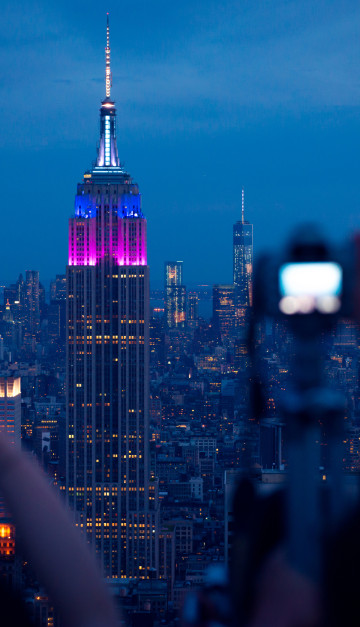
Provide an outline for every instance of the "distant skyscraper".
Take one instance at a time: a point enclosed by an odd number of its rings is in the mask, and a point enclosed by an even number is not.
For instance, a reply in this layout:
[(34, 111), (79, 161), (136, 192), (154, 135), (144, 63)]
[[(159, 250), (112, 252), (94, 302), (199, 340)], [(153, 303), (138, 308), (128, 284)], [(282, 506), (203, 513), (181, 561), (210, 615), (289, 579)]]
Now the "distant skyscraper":
[(233, 285), (213, 285), (213, 320), (214, 330), (220, 335), (225, 338), (230, 338), (234, 328), (234, 294), (235, 290)]
[(24, 281), (21, 273), (17, 282), (8, 286), (4, 288), (4, 303), (9, 302), (14, 317), (17, 321), (21, 320), (21, 310), (24, 306)]
[(189, 292), (187, 297), (188, 305), (188, 320), (187, 320), (189, 328), (194, 328), (198, 326), (198, 319), (199, 317), (198, 312), (198, 308), (199, 298), (197, 292)]
[(51, 281), (50, 288), (50, 300), (53, 301), (66, 300), (66, 275), (57, 274), (55, 280)]
[(182, 273), (183, 261), (169, 261), (165, 263), (165, 317), (168, 328), (184, 328), (186, 323), (186, 288), (182, 282)]
[(253, 263), (253, 225), (246, 221), (244, 215), (244, 190), (242, 190), (242, 214), (241, 221), (236, 222), (233, 227), (233, 277), (235, 292), (234, 296), (235, 300), (235, 318), (237, 327), (241, 326), (245, 323), (249, 309), (252, 305), (252, 285)]
[(11, 350), (18, 349), (22, 344), (25, 327), (27, 310), (26, 305), (25, 283), (22, 275), (20, 274), (17, 282), (4, 288), (4, 297), (5, 313), (4, 320), (7, 319), (11, 321), (7, 331), (6, 341)]
[(34, 342), (35, 339), (40, 329), (40, 292), (39, 271), (26, 271), (25, 292), (25, 317), (25, 336), (28, 342)]
[(234, 344), (234, 369), (239, 372), (245, 372), (249, 365), (249, 352), (246, 335), (242, 333), (242, 336), (235, 337)]
[(110, 97), (111, 76), (110, 67), (109, 24), (107, 25), (106, 66), (106, 96), (100, 107), (100, 140), (96, 164), (91, 171), (86, 172), (75, 197), (75, 212), (69, 223), (69, 262), (67, 272), (67, 500), (75, 511), (77, 524), (81, 527), (100, 558), (104, 576), (113, 578), (124, 577), (148, 578), (150, 569), (156, 567), (155, 537), (154, 484), (149, 485), (149, 436), (148, 429), (149, 377), (149, 275), (146, 244), (146, 220), (141, 209), (139, 188), (120, 164), (116, 140), (116, 112), (114, 102)]
[(50, 283), (50, 304), (48, 307), (47, 315), (48, 319), (48, 332), (50, 337), (54, 340), (60, 338), (65, 344), (66, 330), (66, 275), (56, 275), (56, 279)]

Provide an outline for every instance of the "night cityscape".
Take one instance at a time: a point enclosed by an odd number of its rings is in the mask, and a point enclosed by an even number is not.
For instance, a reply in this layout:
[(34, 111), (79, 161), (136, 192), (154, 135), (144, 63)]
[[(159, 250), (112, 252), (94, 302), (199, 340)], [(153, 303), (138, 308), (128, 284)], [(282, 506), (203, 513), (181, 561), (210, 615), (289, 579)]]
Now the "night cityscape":
[[(175, 89), (171, 82), (167, 88), (181, 109), (180, 90), (195, 91), (191, 131), (186, 129), (188, 109), (170, 122), (157, 80), (153, 93), (144, 82), (143, 102), (123, 88), (136, 64), (124, 32), (123, 15), (108, 7), (89, 10), (98, 34), (89, 48), (89, 70), (82, 40), (74, 38), (74, 67), (63, 57), (66, 78), (55, 72), (49, 89), (60, 89), (53, 106), (70, 106), (73, 121), (50, 111), (42, 147), (16, 139), (8, 151), (29, 156), (30, 174), (4, 175), (4, 243), (0, 267), (0, 432), (6, 433), (8, 444), (29, 462), (35, 462), (49, 490), (60, 502), (97, 565), (100, 580), (118, 613), (113, 622), (104, 618), (104, 624), (153, 627), (210, 625), (354, 625), (347, 617), (339, 620), (336, 605), (322, 618), (278, 622), (258, 617), (252, 606), (260, 554), (266, 543), (277, 547), (288, 533), (290, 563), (303, 576), (331, 589), (331, 564), (323, 561), (316, 496), (326, 483), (324, 518), (333, 532), (346, 511), (342, 490), (355, 501), (360, 470), (359, 310), (347, 302), (347, 276), (356, 273), (347, 257), (335, 258), (340, 240), (360, 228), (356, 135), (360, 128), (356, 63), (359, 62), (360, 44), (353, 42), (360, 20), (360, 11), (354, 2), (345, 2), (343, 10), (332, 7), (325, 19), (326, 3), (319, 3), (318, 13), (306, 1), (300, 10), (294, 2), (274, 2), (276, 16), (271, 26), (266, 26), (271, 4), (194, 2), (175, 9), (173, 19), (182, 25), (188, 21), (191, 38), (206, 31), (216, 50), (208, 62), (214, 71), (216, 95), (224, 88), (214, 69), (226, 38), (237, 64), (232, 17), (248, 28), (244, 46), (249, 55), (249, 73), (260, 62), (254, 51), (273, 38), (274, 65), (281, 56), (281, 46), (293, 47), (296, 66), (301, 35), (294, 35), (292, 20), (297, 18), (311, 60), (311, 43), (319, 29), (326, 52), (319, 53), (307, 86), (290, 83), (287, 106), (280, 100), (290, 63), (273, 75), (271, 112), (261, 113), (261, 98), (248, 76), (242, 75), (244, 93), (247, 79), (251, 95), (222, 105), (221, 114), (206, 92), (207, 71), (190, 78), (185, 68)], [(46, 568), (34, 564), (26, 527), (0, 479), (0, 583), (23, 605), (28, 618), (21, 623), (9, 608), (9, 624), (30, 624), (42, 627), (100, 624), (76, 618), (73, 623), (54, 593)], [(282, 277), (289, 266), (312, 264), (307, 282), (315, 281), (316, 263), (334, 271), (341, 266), (341, 283), (331, 292), (324, 273), (319, 291), (288, 291)], [(168, 58), (174, 62), (174, 73), (182, 55), (173, 60), (167, 33), (159, 59), (145, 41), (144, 65), (156, 74), (162, 63), (166, 83)], [(135, 3), (140, 13), (138, 28), (149, 35), (146, 18), (158, 35), (157, 14), (178, 33), (171, 16), (161, 1), (151, 19), (141, 1)], [(252, 509), (291, 486), (287, 515)], [(16, 41), (28, 38), (35, 54), (38, 31), (15, 30), (9, 4), (5, 12)], [(297, 224), (314, 220), (325, 228), (319, 237), (310, 225), (291, 241), (291, 231)], [(152, 133), (143, 128), (144, 108), (158, 105)], [(270, 256), (256, 273), (263, 249), (271, 250), (279, 277), (273, 283)], [(47, 34), (50, 41), (61, 41), (66, 24), (60, 8), (59, 25)], [(40, 29), (53, 20), (40, 7), (32, 8)], [(35, 215), (33, 223), (26, 222), (24, 208), (16, 216), (14, 197)], [(270, 540), (264, 530), (279, 524), (279, 537)], [(248, 149), (252, 133), (257, 144), (259, 169), (255, 176), (257, 153)], [(199, 110), (197, 89), (205, 89), (203, 114)], [(307, 520), (306, 503), (314, 503), (314, 519)], [(178, 145), (172, 123), (183, 129), (183, 137)], [(328, 76), (328, 83), (315, 89), (316, 77)], [(225, 131), (215, 116), (229, 115)], [(124, 67), (121, 66), (122, 35), (126, 40)], [(228, 152), (229, 172), (218, 154)], [(291, 529), (285, 532), (278, 521), (282, 515)], [(259, 69), (259, 81), (266, 84), (266, 68)], [(52, 160), (58, 142), (62, 162)], [(339, 26), (333, 51), (328, 41)], [(1, 41), (5, 61), (9, 35)], [(50, 530), (52, 519), (44, 514), (44, 526)], [(340, 48), (332, 74), (327, 71)], [(44, 118), (47, 116), (48, 96), (44, 96)], [(58, 544), (55, 535), (49, 535), (50, 545)], [(347, 602), (339, 600), (340, 617)], [(81, 72), (95, 72), (80, 81)], [(17, 58), (16, 72), (25, 71)], [(204, 147), (197, 148), (205, 129)], [(134, 89), (142, 91), (142, 77)], [(238, 124), (239, 110), (246, 121)], [(60, 569), (58, 580), (68, 575)], [(33, 105), (30, 89), (28, 111)]]

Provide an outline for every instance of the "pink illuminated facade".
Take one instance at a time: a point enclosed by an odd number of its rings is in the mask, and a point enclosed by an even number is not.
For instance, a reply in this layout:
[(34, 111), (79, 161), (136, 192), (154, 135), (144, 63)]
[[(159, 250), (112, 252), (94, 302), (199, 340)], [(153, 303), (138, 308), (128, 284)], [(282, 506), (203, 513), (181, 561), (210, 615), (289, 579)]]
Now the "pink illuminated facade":
[(116, 138), (116, 113), (115, 104), (110, 97), (111, 78), (110, 59), (109, 24), (107, 24), (106, 67), (105, 76), (106, 96), (101, 105), (100, 112), (100, 138), (96, 164), (92, 170), (85, 173), (83, 182), (78, 185), (74, 214), (69, 223), (69, 266), (96, 266), (105, 259), (118, 266), (147, 266), (146, 220), (141, 210), (141, 198), (137, 184), (133, 183), (131, 177), (122, 167), (119, 159)]
[[(105, 224), (101, 217), (105, 212), (104, 208), (99, 206), (100, 220), (95, 217), (88, 218), (76, 217), (69, 219), (69, 266), (95, 266), (107, 257), (112, 259), (117, 266), (147, 266), (146, 226), (146, 220), (142, 218), (119, 217), (116, 211), (109, 211), (109, 223)], [(100, 236), (98, 227), (99, 221), (102, 226)]]
[(100, 107), (100, 139), (96, 164), (91, 171), (86, 172), (77, 189), (74, 214), (69, 223), (69, 258), (67, 270), (67, 488), (67, 501), (74, 512), (76, 521), (97, 554), (106, 578), (146, 578), (157, 569), (157, 513), (154, 483), (149, 482), (149, 436), (148, 415), (149, 393), (149, 275), (146, 244), (146, 220), (141, 209), (141, 198), (138, 187), (120, 164), (116, 141), (116, 110), (110, 95), (111, 84), (109, 30), (107, 25), (106, 66), (106, 96)]

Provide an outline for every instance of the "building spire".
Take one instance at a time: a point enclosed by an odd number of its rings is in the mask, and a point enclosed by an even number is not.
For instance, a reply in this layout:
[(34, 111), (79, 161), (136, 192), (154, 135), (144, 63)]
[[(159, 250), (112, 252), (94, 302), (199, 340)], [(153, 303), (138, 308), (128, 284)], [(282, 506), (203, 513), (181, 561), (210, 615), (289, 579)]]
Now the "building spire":
[(244, 224), (245, 221), (244, 216), (244, 188), (242, 188), (242, 223)]
[(110, 100), (110, 94), (112, 79), (111, 75), (110, 62), (110, 40), (109, 17), (109, 13), (107, 13), (107, 22), (106, 37), (105, 60), (106, 60), (105, 75), (106, 98)]

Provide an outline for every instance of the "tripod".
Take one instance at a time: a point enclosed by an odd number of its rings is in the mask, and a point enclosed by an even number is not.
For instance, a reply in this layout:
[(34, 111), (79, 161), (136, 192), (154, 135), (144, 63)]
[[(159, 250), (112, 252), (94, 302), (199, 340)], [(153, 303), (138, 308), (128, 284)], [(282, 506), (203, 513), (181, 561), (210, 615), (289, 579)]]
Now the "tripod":
[(323, 369), (324, 344), (320, 342), (322, 338), (318, 335), (307, 337), (295, 337), (295, 353), (292, 363), (294, 383), (293, 389), (284, 395), (283, 409), (287, 425), (289, 478), (286, 496), (287, 526), (287, 551), (290, 564), (300, 572), (317, 582), (323, 579), (324, 547), (326, 538), (335, 533), (345, 513), (344, 477), (342, 472), (343, 440), (344, 398), (340, 393), (332, 390), (324, 384)]

